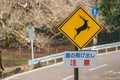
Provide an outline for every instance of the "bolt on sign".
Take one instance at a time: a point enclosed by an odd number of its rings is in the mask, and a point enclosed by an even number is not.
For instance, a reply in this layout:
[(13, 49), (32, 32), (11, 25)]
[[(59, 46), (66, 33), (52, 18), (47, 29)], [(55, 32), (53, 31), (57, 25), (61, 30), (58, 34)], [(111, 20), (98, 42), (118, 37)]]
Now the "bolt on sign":
[(84, 51), (65, 51), (64, 60), (64, 66), (67, 68), (89, 68), (97, 66), (96, 65), (96, 57), (97, 51), (92, 51), (94, 50), (90, 51), (86, 51), (82, 50)]
[(103, 27), (95, 21), (93, 17), (88, 14), (80, 5), (79, 7), (77, 7), (69, 17), (58, 27), (59, 31), (64, 35), (77, 47), (81, 49), (87, 45), (96, 35), (97, 34), (101, 31)]

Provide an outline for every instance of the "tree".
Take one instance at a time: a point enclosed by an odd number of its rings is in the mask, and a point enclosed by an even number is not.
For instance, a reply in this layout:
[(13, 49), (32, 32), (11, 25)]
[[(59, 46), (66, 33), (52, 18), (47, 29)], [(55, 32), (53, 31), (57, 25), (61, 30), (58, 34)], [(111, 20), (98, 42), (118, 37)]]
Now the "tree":
[(2, 49), (0, 49), (0, 71), (3, 70), (5, 70), (3, 65), (2, 56)]
[(99, 7), (100, 10), (104, 21), (105, 21), (107, 25), (114, 27), (120, 27), (120, 0), (102, 0)]
[(105, 21), (105, 25), (109, 27), (106, 27), (107, 31), (104, 31), (100, 33), (99, 38), (100, 41), (105, 41), (101, 43), (105, 44), (103, 43), (115, 42), (120, 41), (120, 5), (119, 7), (120, 3), (120, 0), (101, 0), (99, 7), (100, 10), (102, 15), (102, 19)]

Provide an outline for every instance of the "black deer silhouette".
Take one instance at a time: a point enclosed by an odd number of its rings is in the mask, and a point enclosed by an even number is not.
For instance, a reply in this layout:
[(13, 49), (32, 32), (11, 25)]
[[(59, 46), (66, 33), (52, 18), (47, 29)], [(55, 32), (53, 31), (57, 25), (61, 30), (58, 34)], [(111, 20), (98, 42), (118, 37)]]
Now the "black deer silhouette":
[(84, 24), (78, 28), (76, 29), (75, 27), (75, 29), (77, 33), (74, 37), (74, 40), (79, 33), (80, 35), (80, 32), (87, 29), (88, 27), (88, 31), (90, 27), (89, 27), (87, 22), (89, 21), (85, 19), (79, 15), (79, 16), (84, 22)]

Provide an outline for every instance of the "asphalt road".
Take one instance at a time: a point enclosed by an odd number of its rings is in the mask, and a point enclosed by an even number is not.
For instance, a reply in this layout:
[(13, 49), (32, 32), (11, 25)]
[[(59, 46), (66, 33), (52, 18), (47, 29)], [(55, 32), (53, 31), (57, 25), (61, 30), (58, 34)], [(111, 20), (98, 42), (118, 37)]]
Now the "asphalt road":
[[(79, 80), (120, 80), (120, 52), (113, 52), (115, 53), (106, 54), (98, 55), (97, 58), (97, 66), (93, 68), (87, 69), (82, 69), (84, 68), (80, 69), (79, 67)], [(4, 80), (74, 80), (74, 76), (73, 78), (74, 73), (74, 69), (70, 69), (69, 67), (69, 69), (64, 67), (63, 63), (60, 63), (50, 66), (34, 70), (20, 74), (12, 76)]]

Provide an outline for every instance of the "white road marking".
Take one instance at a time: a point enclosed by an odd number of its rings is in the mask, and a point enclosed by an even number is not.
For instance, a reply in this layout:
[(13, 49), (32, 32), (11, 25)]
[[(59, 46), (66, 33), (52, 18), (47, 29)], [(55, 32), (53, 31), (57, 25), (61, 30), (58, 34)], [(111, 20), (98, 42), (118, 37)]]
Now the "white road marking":
[(62, 64), (63, 64), (63, 62), (59, 62), (61, 63), (58, 63), (48, 66), (36, 69), (22, 73), (11, 76), (5, 79), (5, 80), (9, 80), (15, 77), (23, 75), (29, 73), (33, 72), (44, 69), (48, 68)]
[(67, 80), (73, 77), (73, 75), (71, 75), (67, 77), (61, 80)]
[[(44, 69), (55, 66), (60, 64), (64, 64), (63, 63), (64, 62), (59, 63), (52, 65), (41, 68), (40, 68), (33, 70), (22, 73), (15, 75), (12, 76), (5, 79), (5, 80), (9, 80), (15, 77), (26, 74), (32, 72), (34, 72), (38, 70)], [(109, 64), (107, 64), (93, 68), (89, 69), (91, 71), (101, 67), (107, 66)], [(97, 54), (97, 56), (109, 54), (110, 53), (105, 53), (103, 54)], [(69, 76), (68, 75), (68, 79), (73, 77), (73, 75)], [(63, 80), (67, 80), (67, 77), (63, 79)]]
[[(106, 64), (102, 65), (89, 69), (89, 71), (90, 71), (101, 68), (107, 66), (109, 64)], [(67, 80), (75, 76), (71, 75), (67, 77), (61, 80)]]
[(107, 66), (109, 64), (103, 64), (105, 65), (98, 66), (94, 68), (89, 69), (90, 71), (100, 68)]

